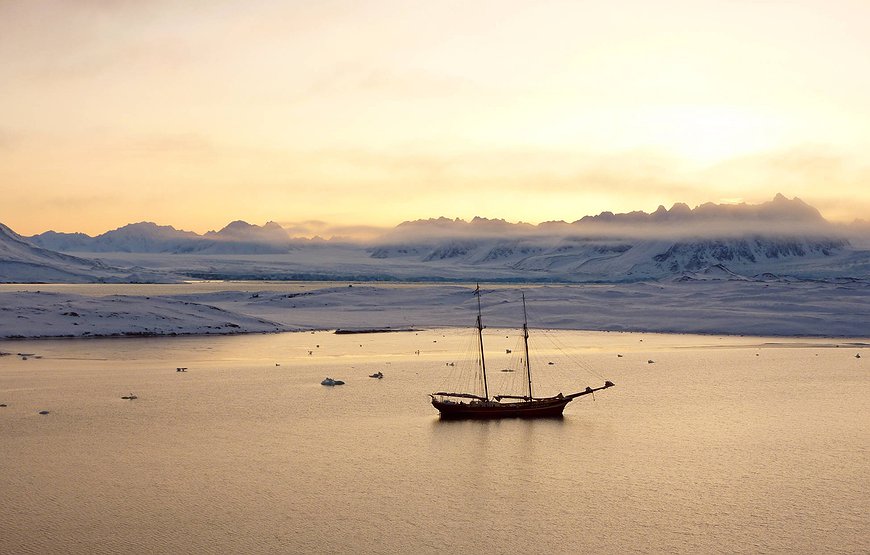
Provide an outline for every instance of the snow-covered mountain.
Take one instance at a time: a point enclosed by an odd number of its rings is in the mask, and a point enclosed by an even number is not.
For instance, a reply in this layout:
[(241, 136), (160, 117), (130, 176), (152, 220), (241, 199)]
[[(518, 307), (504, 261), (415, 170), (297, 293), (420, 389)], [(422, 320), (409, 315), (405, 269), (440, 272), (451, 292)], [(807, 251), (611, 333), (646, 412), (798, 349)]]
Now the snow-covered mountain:
[(773, 200), (757, 205), (720, 205), (709, 203), (693, 208), (677, 203), (670, 210), (660, 206), (655, 212), (604, 213), (570, 222), (548, 222), (536, 225), (481, 218), (465, 220), (442, 218), (405, 222), (370, 243), (292, 240), (281, 226), (273, 222), (260, 226), (238, 221), (202, 235), (152, 223), (132, 224), (93, 238), (76, 234), (45, 233), (31, 239), (41, 245), (78, 253), (99, 252), (102, 260), (118, 266), (138, 266), (204, 279), (294, 279), (453, 281), (624, 282), (678, 279), (828, 279), (870, 279), (870, 238), (861, 226), (836, 226), (826, 221), (816, 209), (799, 200), (777, 195)]
[(22, 237), (3, 224), (0, 224), (0, 282), (33, 281), (58, 281), (81, 282), (91, 281), (90, 275), (103, 271), (105, 267), (99, 263), (37, 247), (29, 243)]
[(804, 278), (833, 277), (844, 275), (870, 277), (870, 252), (853, 249), (845, 238), (806, 236), (752, 236), (754, 237), (713, 239), (706, 238), (670, 240), (660, 238), (642, 239), (563, 238), (552, 243), (526, 239), (447, 240), (423, 245), (396, 245), (376, 247), (371, 250), (371, 257), (391, 260), (394, 267), (400, 261), (443, 267), (474, 267), (483, 272), (488, 269), (509, 269), (530, 279), (564, 281), (633, 281), (663, 278), (688, 272), (695, 272), (711, 266), (724, 265), (741, 274), (751, 276), (765, 272), (786, 273)]
[(743, 203), (737, 204), (726, 204), (704, 203), (693, 209), (683, 203), (677, 203), (669, 210), (660, 205), (653, 213), (639, 211), (622, 214), (614, 214), (610, 212), (604, 212), (596, 216), (586, 216), (575, 222), (574, 225), (591, 224), (650, 224), (677, 223), (681, 224), (700, 223), (706, 226), (715, 223), (721, 223), (731, 228), (742, 227), (748, 224), (758, 224), (756, 231), (770, 226), (787, 224), (804, 226), (823, 225), (827, 223), (817, 209), (807, 204), (798, 198), (788, 199), (783, 194), (778, 194), (770, 201), (755, 205)]
[(116, 268), (99, 261), (61, 253), (36, 246), (0, 222), (0, 283), (40, 283), (51, 282), (74, 283), (109, 282), (147, 282), (172, 281), (172, 277), (140, 268), (134, 269), (126, 269)]
[(253, 254), (284, 253), (291, 249), (291, 242), (288, 233), (279, 224), (270, 221), (262, 226), (253, 225), (243, 221), (237, 220), (229, 224), (219, 231), (209, 231), (202, 237), (209, 243), (201, 247), (197, 252), (216, 254), (222, 253), (227, 254)]
[(630, 237), (641, 238), (660, 237), (673, 238), (706, 237), (716, 238), (753, 235), (824, 235), (837, 232), (837, 228), (825, 220), (818, 210), (797, 198), (789, 199), (778, 193), (773, 200), (759, 204), (723, 204), (705, 203), (693, 209), (683, 203), (675, 203), (670, 210), (661, 205), (652, 214), (640, 211), (617, 214), (605, 211), (597, 215), (585, 216), (573, 222), (550, 221), (535, 225), (524, 223), (510, 223), (500, 219), (475, 218), (467, 222), (460, 219), (439, 218), (404, 222), (379, 239), (379, 243), (396, 244), (413, 240), (417, 241), (471, 238), (545, 237)]
[(151, 222), (140, 222), (126, 225), (94, 237), (79, 233), (61, 233), (50, 231), (28, 238), (32, 243), (48, 249), (70, 252), (132, 252), (169, 253), (190, 248), (197, 243), (201, 236), (195, 233), (176, 229), (171, 226), (161, 226)]
[(57, 232), (51, 230), (32, 237), (25, 238), (31, 243), (35, 245), (49, 250), (65, 252), (81, 252), (92, 248), (94, 238), (86, 234), (78, 232), (73, 233)]
[(834, 256), (849, 246), (849, 242), (842, 238), (804, 237), (767, 237), (757, 236), (748, 238), (737, 238), (724, 240), (704, 239), (693, 241), (677, 241), (664, 252), (653, 257), (656, 263), (672, 272), (688, 270), (695, 271), (711, 265), (727, 263), (731, 263), (743, 266), (759, 263), (769, 264), (775, 261), (805, 257), (814, 258)]
[(719, 205), (708, 203), (692, 209), (684, 204), (676, 204), (669, 210), (660, 206), (654, 213), (634, 212), (623, 214), (604, 213), (571, 222), (548, 222), (535, 226), (478, 218), (468, 222), (443, 218), (405, 222), (369, 249), (372, 258), (411, 261), (431, 265), (466, 266), (482, 269), (510, 269), (532, 279), (570, 281), (631, 281), (666, 278), (721, 265), (736, 275), (753, 276), (764, 273), (798, 276), (803, 279), (849, 276), (870, 277), (870, 251), (851, 244), (844, 229), (828, 223), (817, 210), (800, 200), (777, 195), (773, 200), (757, 205)]
[(287, 252), (291, 247), (290, 237), (281, 226), (271, 221), (262, 226), (253, 225), (243, 221), (235, 221), (218, 231), (210, 231), (202, 235), (188, 231), (179, 230), (171, 226), (147, 222), (129, 224), (94, 237), (79, 233), (61, 233), (50, 231), (28, 238), (33, 244), (49, 249), (68, 252), (89, 253), (123, 252), (134, 253), (196, 253), (219, 254), (258, 254)]

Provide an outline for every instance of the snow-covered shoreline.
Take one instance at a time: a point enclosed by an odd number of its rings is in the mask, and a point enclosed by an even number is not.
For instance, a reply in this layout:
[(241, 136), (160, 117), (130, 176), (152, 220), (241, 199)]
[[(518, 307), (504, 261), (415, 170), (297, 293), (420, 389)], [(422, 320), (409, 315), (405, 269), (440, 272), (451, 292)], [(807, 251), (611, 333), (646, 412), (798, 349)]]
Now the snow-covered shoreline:
[[(203, 335), (342, 329), (406, 329), (416, 327), (465, 327), (473, 324), (476, 301), (469, 286), (431, 284), (403, 287), (380, 285), (335, 285), (304, 291), (229, 291), (159, 296), (123, 295), (91, 296), (54, 292), (0, 292), (0, 339), (84, 337)], [(527, 293), (530, 327), (559, 329), (793, 337), (870, 338), (870, 288), (866, 283), (836, 284), (815, 282), (773, 283), (729, 281), (592, 285), (503, 286), (486, 290), (483, 299), (485, 325), (492, 327), (516, 327), (521, 321), (520, 291)]]

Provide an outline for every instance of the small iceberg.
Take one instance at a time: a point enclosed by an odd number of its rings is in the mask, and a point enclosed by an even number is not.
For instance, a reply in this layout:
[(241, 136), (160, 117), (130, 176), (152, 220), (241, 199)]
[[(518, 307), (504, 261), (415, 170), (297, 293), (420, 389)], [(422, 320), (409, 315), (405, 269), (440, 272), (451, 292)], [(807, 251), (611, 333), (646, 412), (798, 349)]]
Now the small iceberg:
[(328, 386), (344, 385), (345, 383), (344, 381), (338, 380), (328, 377), (326, 377), (321, 383), (321, 385)]

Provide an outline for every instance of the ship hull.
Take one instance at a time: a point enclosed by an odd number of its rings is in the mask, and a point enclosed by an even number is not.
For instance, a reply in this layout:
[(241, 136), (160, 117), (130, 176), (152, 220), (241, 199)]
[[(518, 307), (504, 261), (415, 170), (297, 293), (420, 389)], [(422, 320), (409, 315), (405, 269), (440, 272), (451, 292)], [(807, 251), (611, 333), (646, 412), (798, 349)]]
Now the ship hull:
[(512, 403), (500, 403), (492, 401), (486, 402), (470, 402), (472, 403), (442, 401), (432, 397), (432, 404), (440, 413), (442, 419), (466, 420), (471, 419), (532, 418), (562, 418), (564, 407), (573, 399), (564, 397), (559, 397)]

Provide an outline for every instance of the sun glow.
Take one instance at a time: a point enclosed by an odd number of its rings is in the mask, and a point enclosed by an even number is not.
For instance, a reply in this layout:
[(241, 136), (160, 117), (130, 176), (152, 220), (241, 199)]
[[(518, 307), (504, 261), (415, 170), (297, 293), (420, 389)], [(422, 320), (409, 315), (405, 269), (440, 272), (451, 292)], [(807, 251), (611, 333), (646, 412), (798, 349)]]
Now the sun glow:
[(142, 219), (204, 232), (240, 218), (253, 222), (322, 220), (338, 225), (390, 226), (412, 218), (486, 216), (528, 221), (575, 218), (600, 210), (626, 211), (676, 202), (701, 203), (725, 196), (761, 200), (783, 191), (846, 218), (865, 218), (870, 209), (867, 153), (870, 148), (870, 79), (865, 71), (870, 3), (861, 0), (784, 2), (649, 0), (606, 2), (463, 2), (461, 19), (453, 2), (287, 2), (263, 0), (242, 13), (235, 2), (73, 2), (0, 2), (0, 197), (7, 208), (0, 220), (22, 234), (53, 230), (98, 233)]
[(780, 132), (777, 126), (767, 117), (729, 106), (699, 105), (656, 107), (638, 117), (638, 134), (641, 139), (647, 141), (649, 146), (663, 150), (691, 164), (708, 165), (749, 153), (773, 149), (779, 144)]

